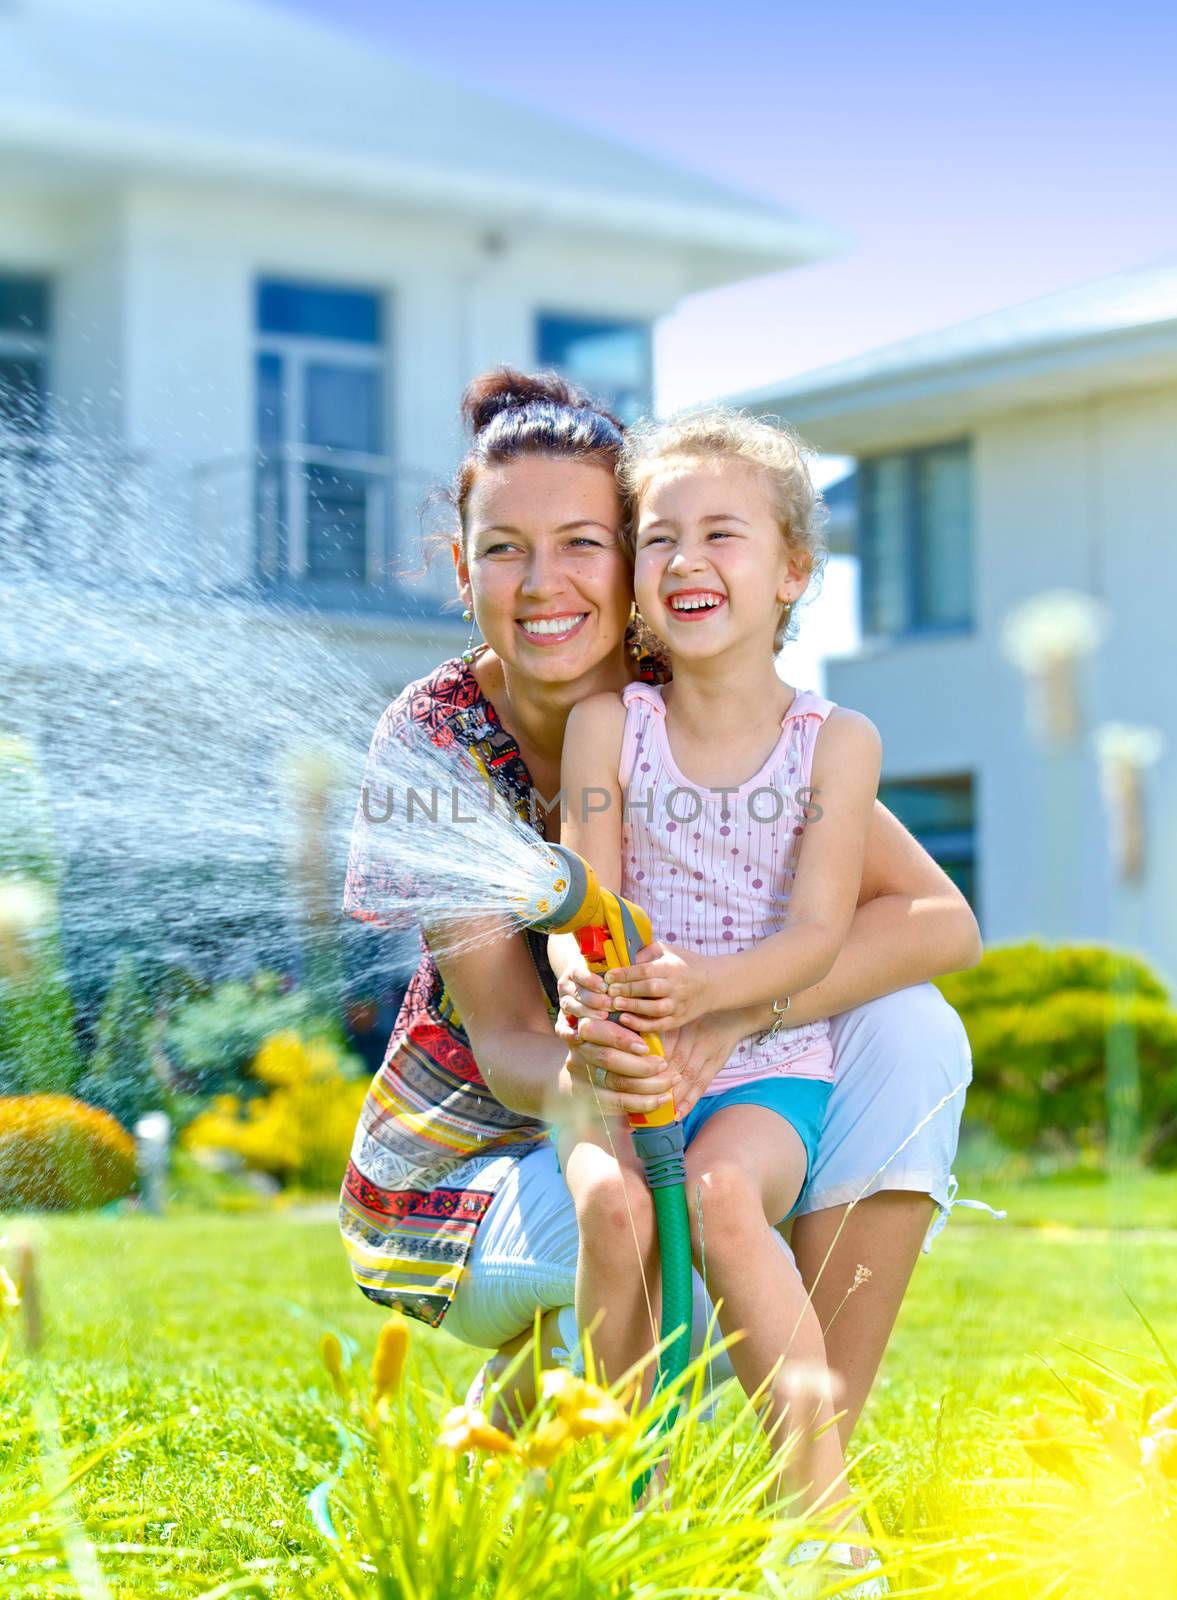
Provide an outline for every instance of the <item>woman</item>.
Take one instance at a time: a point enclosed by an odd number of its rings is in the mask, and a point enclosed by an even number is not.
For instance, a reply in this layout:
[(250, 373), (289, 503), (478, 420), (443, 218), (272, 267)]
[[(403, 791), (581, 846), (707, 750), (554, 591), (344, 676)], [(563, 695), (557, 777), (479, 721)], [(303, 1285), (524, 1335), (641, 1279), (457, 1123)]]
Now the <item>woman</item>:
[[(355, 1277), (363, 1292), (475, 1344), (510, 1352), (529, 1338), (535, 1307), (544, 1309), (546, 1341), (569, 1343), (579, 1221), (557, 1169), (546, 1125), (575, 1102), (616, 1114), (652, 1106), (668, 1088), (685, 1105), (699, 1079), (740, 1040), (772, 1026), (771, 1006), (713, 1015), (681, 1031), (668, 1063), (635, 1052), (636, 1036), (593, 1014), (586, 973), (565, 980), (563, 1039), (552, 1029), (557, 998), (543, 942), (530, 934), (435, 961), (427, 946), (362, 1113), (341, 1196), (341, 1230)], [(558, 835), (561, 749), (569, 709), (588, 695), (663, 675), (659, 661), (634, 624), (630, 567), (620, 539), (624, 512), (613, 475), (621, 442), (620, 426), (562, 380), (502, 370), (471, 383), (462, 407), (475, 439), (454, 483), (456, 581), (486, 643), (406, 689), (380, 720), (369, 757), (368, 787), (395, 768), (395, 739), (407, 719), (474, 750), (501, 790), (554, 840)], [(794, 1222), (791, 1246), (827, 1337), (828, 1365), (841, 1377), (842, 1439), (848, 1439), (872, 1383), (935, 1206), (945, 1215), (964, 1090), (971, 1074), (967, 1039), (959, 1019), (927, 979), (977, 963), (981, 947), (975, 918), (956, 888), (883, 806), (875, 804), (858, 905), (849, 937), (826, 979), (791, 998), (790, 1023), (830, 1018), (836, 1082), (803, 1212)], [(357, 813), (344, 905), (352, 915), (388, 926), (378, 840), (363, 801)], [(626, 1246), (629, 1221), (612, 1190), (581, 1195), (583, 1234)], [(895, 1111), (919, 1104), (917, 1122)]]

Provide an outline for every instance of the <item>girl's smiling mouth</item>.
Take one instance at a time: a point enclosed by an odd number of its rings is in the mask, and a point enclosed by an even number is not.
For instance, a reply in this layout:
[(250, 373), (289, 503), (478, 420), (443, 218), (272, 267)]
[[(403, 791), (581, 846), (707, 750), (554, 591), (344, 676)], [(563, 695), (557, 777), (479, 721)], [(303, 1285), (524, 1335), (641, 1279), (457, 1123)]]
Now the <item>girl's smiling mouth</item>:
[(712, 614), (726, 604), (726, 597), (718, 592), (705, 589), (691, 589), (677, 591), (666, 597), (665, 606), (673, 615), (691, 620), (697, 620)]
[(529, 642), (545, 646), (562, 642), (578, 632), (587, 619), (588, 613), (580, 612), (523, 618), (516, 618), (516, 626)]

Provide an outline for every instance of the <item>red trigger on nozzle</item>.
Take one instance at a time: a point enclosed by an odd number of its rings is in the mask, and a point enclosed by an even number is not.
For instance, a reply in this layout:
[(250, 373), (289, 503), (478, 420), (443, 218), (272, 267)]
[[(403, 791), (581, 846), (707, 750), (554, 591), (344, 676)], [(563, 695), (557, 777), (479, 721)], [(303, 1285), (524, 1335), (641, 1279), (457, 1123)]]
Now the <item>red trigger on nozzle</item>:
[(588, 925), (576, 931), (575, 936), (580, 951), (589, 963), (597, 962), (602, 964), (606, 959), (605, 943), (608, 937), (608, 927), (597, 925)]

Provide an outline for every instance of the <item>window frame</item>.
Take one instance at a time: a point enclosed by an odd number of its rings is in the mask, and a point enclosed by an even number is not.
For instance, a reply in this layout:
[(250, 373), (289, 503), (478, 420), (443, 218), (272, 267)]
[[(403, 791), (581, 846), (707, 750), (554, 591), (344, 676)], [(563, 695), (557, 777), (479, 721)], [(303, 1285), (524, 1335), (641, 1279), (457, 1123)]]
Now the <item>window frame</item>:
[(0, 358), (26, 359), (36, 363), (39, 377), (37, 431), (43, 428), (51, 383), (54, 283), (51, 275), (0, 267), (0, 281), (33, 283), (43, 291), (45, 309), (44, 328), (20, 330), (10, 327), (0, 326)]
[[(273, 540), (263, 541), (258, 528), (257, 571), (263, 583), (281, 586), (289, 583), (305, 591), (332, 584), (379, 586), (391, 552), (387, 486), (393, 482), (392, 345), (393, 297), (385, 287), (286, 276), (278, 270), (259, 272), (254, 277), (252, 366), (254, 449), (260, 466), (267, 453), (281, 464), (283, 488)], [(311, 492), (306, 473), (315, 467), (385, 479), (385, 509), (382, 527), (365, 526), (365, 577), (323, 580), (314, 570), (306, 502)], [(379, 451), (350, 451), (308, 443), (304, 436), (308, 370), (319, 364), (373, 373), (377, 379), (380, 404)], [(379, 338), (375, 341), (316, 334), (269, 331), (262, 326), (263, 295), (267, 286), (366, 295), (375, 301)], [(277, 446), (261, 444), (259, 364), (266, 355), (279, 360), (287, 411)]]
[[(971, 635), (976, 629), (974, 450), (972, 437), (967, 435), (861, 457), (857, 460), (858, 502), (858, 552), (861, 571), (859, 611), (861, 632), (865, 640), (902, 641)], [(956, 621), (928, 621), (922, 574), (928, 530), (919, 510), (919, 470), (922, 463), (951, 452), (961, 452), (967, 477), (969, 592), (968, 616)], [(877, 567), (872, 555), (875, 539), (867, 534), (867, 493), (873, 474), (883, 462), (902, 462), (902, 552), (900, 563), (904, 616), (900, 626), (891, 630), (877, 625), (872, 614), (874, 598), (878, 592)]]
[(594, 331), (601, 333), (624, 329), (641, 332), (642, 375), (640, 387), (643, 398), (638, 416), (647, 415), (653, 410), (654, 359), (653, 354), (653, 320), (648, 318), (546, 305), (535, 308), (533, 315), (533, 349), (536, 366), (552, 367), (573, 382), (588, 390), (591, 396), (612, 408), (611, 398), (594, 393), (593, 385), (561, 365), (546, 358), (542, 352), (542, 326), (545, 321), (563, 323), (581, 327), (586, 332)]
[[(974, 913), (980, 919), (980, 894), (978, 842), (979, 774), (974, 769), (929, 773), (893, 778), (884, 776), (880, 781), (878, 798), (912, 834), (937, 864), (952, 877), (949, 867), (953, 862), (967, 861), (973, 890), (969, 902)], [(918, 830), (903, 815), (904, 807), (893, 804), (897, 792), (951, 786), (967, 792), (970, 820), (968, 827), (944, 828), (939, 837)], [(962, 848), (967, 843), (967, 852)]]

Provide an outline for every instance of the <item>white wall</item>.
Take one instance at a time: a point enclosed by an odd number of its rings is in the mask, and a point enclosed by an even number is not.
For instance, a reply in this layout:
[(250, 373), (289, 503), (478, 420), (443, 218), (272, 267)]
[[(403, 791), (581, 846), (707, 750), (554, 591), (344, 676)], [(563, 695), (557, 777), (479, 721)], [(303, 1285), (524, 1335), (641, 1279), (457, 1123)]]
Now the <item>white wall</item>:
[(93, 186), (85, 193), (51, 182), (40, 191), (19, 185), (19, 176), (0, 165), (0, 270), (46, 277), (52, 285), (49, 381), (53, 394), (65, 404), (71, 418), (102, 434), (122, 434), (124, 381), (123, 310), (125, 268), (122, 201), (117, 193)]
[[(487, 249), (483, 235), (461, 222), (430, 221), (213, 191), (140, 188), (129, 197), (127, 228), (127, 434), (154, 459), (176, 459), (176, 467), (248, 457), (254, 446), (254, 284), (264, 274), (363, 286), (385, 292), (388, 305), (390, 455), (413, 475), (409, 500), (418, 503), (431, 481), (447, 476), (460, 446), (457, 401), (470, 375), (497, 362), (534, 365), (534, 315), (543, 306), (652, 318), (672, 304), (680, 292), (685, 262), (590, 249), (534, 232)], [(172, 516), (189, 517), (183, 472), (177, 469)]]
[[(1148, 778), (1153, 813), (1151, 881), (1140, 908), (1140, 938), (1156, 963), (1177, 979), (1177, 656), (1173, 613), (1177, 582), (1177, 397), (1176, 386), (1119, 394), (1064, 407), (1013, 412), (980, 427), (973, 436), (975, 474), (976, 630), (971, 636), (868, 647), (858, 657), (827, 663), (829, 694), (873, 717), (883, 734), (885, 778), (932, 776), (968, 771), (974, 773), (982, 930), (993, 942), (1042, 933), (1075, 938), (1108, 939), (1117, 919), (1096, 760), (1089, 739), (1070, 766), (1047, 770), (1027, 729), (1021, 676), (999, 652), (1000, 625), (1011, 606), (1042, 590), (1070, 587), (1102, 595), (1108, 607), (1109, 636), (1082, 673), (1089, 729), (1104, 721), (1143, 722), (1163, 730), (1169, 753)], [(1065, 784), (1071, 801), (1047, 798), (1051, 784)]]

